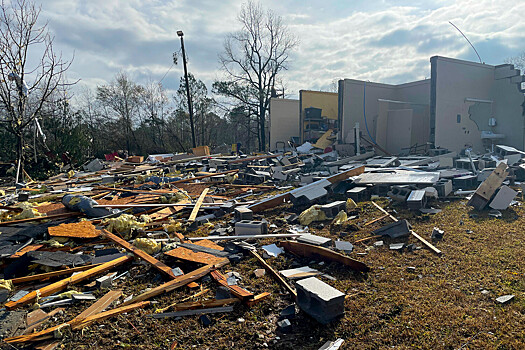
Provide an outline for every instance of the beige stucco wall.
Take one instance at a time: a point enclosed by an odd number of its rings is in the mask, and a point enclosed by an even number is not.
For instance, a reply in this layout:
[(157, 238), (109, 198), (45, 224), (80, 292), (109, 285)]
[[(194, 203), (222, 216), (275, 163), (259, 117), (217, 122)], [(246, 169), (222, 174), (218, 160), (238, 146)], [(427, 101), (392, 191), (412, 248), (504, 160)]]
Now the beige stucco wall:
[[(522, 149), (524, 148), (524, 134), (523, 107), (524, 95), (518, 89), (518, 84), (512, 81), (512, 77), (501, 77), (501, 71), (509, 70), (508, 66), (497, 67), (490, 65), (436, 56), (431, 58), (433, 73), (436, 77), (435, 86), (436, 93), (435, 120), (435, 145), (458, 151), (468, 145), (478, 152), (485, 152), (488, 145), (484, 145), (481, 136), (481, 131), (490, 131), (496, 134), (504, 134), (505, 138), (494, 142)], [(491, 128), (485, 120), (481, 123), (474, 122), (475, 116), (470, 115), (469, 108), (476, 103), (467, 100), (474, 99), (492, 101), (492, 103), (484, 102), (489, 114), (496, 119), (497, 125)], [(457, 115), (461, 115), (459, 124)]]
[[(366, 82), (366, 95), (365, 102), (366, 118), (369, 132), (376, 140), (379, 145), (394, 153), (398, 152), (399, 142), (387, 139), (395, 136), (388, 132), (388, 115), (398, 116), (397, 112), (390, 112), (400, 109), (412, 109), (412, 118), (398, 119), (403, 120), (408, 124), (403, 130), (411, 130), (411, 136), (402, 136), (407, 139), (403, 144), (423, 144), (429, 140), (429, 118), (430, 80), (424, 80), (398, 85), (394, 85)], [(361, 131), (365, 137), (369, 138), (363, 113), (363, 98), (365, 94), (365, 81), (346, 79), (339, 82), (340, 114), (342, 119), (343, 139), (346, 143), (353, 138), (348, 137), (356, 123), (359, 122)], [(397, 101), (408, 102), (403, 104), (388, 102), (389, 101)], [(388, 149), (388, 145), (392, 145), (392, 149)]]
[(276, 150), (276, 142), (281, 141), (287, 143), (291, 137), (299, 137), (299, 100), (292, 99), (272, 98), (270, 102), (270, 150)]

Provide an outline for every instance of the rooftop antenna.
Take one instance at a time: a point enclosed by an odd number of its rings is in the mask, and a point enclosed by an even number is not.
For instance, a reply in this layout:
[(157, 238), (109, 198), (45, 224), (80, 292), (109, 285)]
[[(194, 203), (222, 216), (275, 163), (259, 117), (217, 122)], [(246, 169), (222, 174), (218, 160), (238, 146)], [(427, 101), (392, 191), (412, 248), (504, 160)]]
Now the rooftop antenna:
[(474, 46), (462, 31), (455, 25), (450, 21), (449, 22), (450, 24), (461, 33), (461, 34), (471, 46), (475, 52), (478, 57), (479, 61), (483, 64), (482, 60), (475, 47)]

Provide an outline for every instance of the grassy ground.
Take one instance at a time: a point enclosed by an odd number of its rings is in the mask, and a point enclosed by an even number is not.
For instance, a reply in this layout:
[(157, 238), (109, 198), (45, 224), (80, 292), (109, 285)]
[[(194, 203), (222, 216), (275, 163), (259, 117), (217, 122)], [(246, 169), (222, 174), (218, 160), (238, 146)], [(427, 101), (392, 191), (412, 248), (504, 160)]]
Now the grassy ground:
[[(223, 272), (238, 271), (244, 277), (240, 284), (254, 293), (271, 292), (271, 297), (251, 308), (238, 304), (232, 313), (209, 315), (214, 324), (205, 328), (198, 322), (198, 315), (177, 319), (156, 320), (146, 316), (158, 307), (164, 307), (196, 292), (185, 288), (155, 299), (158, 303), (152, 307), (117, 317), (66, 336), (62, 344), (63, 349), (234, 349), (317, 349), (328, 340), (345, 339), (343, 349), (523, 349), (525, 345), (525, 252), (524, 211), (521, 206), (505, 210), (501, 219), (489, 217), (486, 212), (476, 213), (462, 201), (433, 203), (444, 211), (432, 216), (419, 216), (397, 207), (397, 218), (407, 218), (417, 233), (428, 239), (434, 225), (445, 230), (444, 240), (434, 243), (444, 254), (440, 257), (425, 248), (411, 252), (390, 251), (386, 239), (384, 248), (371, 248), (374, 240), (356, 246), (351, 256), (368, 264), (372, 270), (366, 275), (357, 274), (336, 264), (321, 264), (286, 254), (266, 260), (277, 270), (307, 264), (335, 277), (337, 281), (324, 280), (351, 297), (346, 300), (344, 317), (328, 325), (321, 325), (301, 312), (292, 320), (293, 330), (288, 334), (280, 334), (276, 325), (279, 312), (293, 301), (270, 276), (255, 278), (253, 270), (260, 267), (254, 258), (247, 257), (239, 264), (222, 268)], [(328, 223), (311, 225), (311, 231), (321, 235), (353, 241), (369, 236), (372, 230), (390, 222), (388, 218), (364, 228), (363, 223), (383, 215), (368, 202), (359, 203), (358, 217), (345, 227), (329, 229)], [(125, 296), (161, 284), (161, 277), (144, 264), (135, 264), (130, 269), (130, 278), (118, 282), (117, 287), (123, 288)], [(277, 209), (263, 216), (283, 229), (284, 210)], [(70, 308), (55, 321), (68, 320), (87, 306)], [(515, 299), (505, 305), (495, 304), (495, 297), (514, 293)], [(205, 279), (201, 284), (213, 290), (206, 297), (213, 297), (216, 283)], [(179, 265), (188, 272), (197, 265)], [(423, 245), (411, 237), (406, 242)], [(384, 200), (379, 203), (385, 206), (389, 203)], [(175, 266), (176, 262), (168, 260), (169, 264)]]

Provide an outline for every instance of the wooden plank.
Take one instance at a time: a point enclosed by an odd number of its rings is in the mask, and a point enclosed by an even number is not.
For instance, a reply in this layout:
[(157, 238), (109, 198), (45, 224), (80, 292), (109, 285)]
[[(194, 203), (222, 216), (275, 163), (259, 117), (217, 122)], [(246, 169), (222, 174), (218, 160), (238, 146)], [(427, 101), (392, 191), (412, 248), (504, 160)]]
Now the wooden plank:
[(166, 265), (142, 250), (130, 244), (126, 241), (104, 229), (103, 230), (103, 234), (104, 236), (136, 256), (144, 260), (150, 264), (158, 270), (166, 275), (171, 278), (175, 278), (172, 269)]
[(349, 267), (354, 270), (362, 272), (367, 272), (371, 269), (364, 263), (326, 248), (304, 243), (289, 241), (280, 241), (278, 246), (284, 247), (288, 251), (300, 256), (337, 262)]
[(205, 264), (214, 264), (220, 262), (226, 258), (217, 257), (213, 255), (207, 253), (201, 252), (194, 252), (190, 249), (182, 247), (178, 247), (174, 249), (166, 252), (163, 254), (179, 259), (194, 262)]
[(497, 189), (501, 186), (503, 182), (509, 174), (507, 164), (501, 162), (488, 177), (487, 179), (480, 184), (471, 198), (467, 204), (468, 205), (473, 207), (478, 210), (482, 210), (488, 203), (491, 199)]
[(78, 330), (86, 327), (96, 322), (103, 321), (111, 317), (134, 310), (139, 308), (143, 308), (151, 303), (148, 301), (143, 301), (145, 302), (140, 302), (124, 306), (103, 312), (95, 314), (81, 320), (73, 321), (69, 322), (73, 330)]
[(32, 218), (16, 220), (0, 222), (0, 226), (6, 226), (14, 224), (24, 223), (31, 222), (36, 222), (46, 220), (59, 219), (72, 217), (79, 216), (83, 215), (83, 213), (77, 212), (72, 212), (68, 213), (58, 214), (55, 215), (43, 216)]
[(280, 274), (276, 271), (259, 255), (254, 251), (256, 250), (250, 250), (251, 255), (255, 257), (258, 261), (278, 282), (280, 284), (289, 292), (291, 296), (295, 299), (297, 298), (297, 292), (284, 280)]
[(192, 222), (195, 221), (201, 206), (202, 206), (204, 199), (206, 195), (209, 191), (209, 188), (205, 188), (202, 192), (197, 201), (192, 211), (188, 220), (188, 222)]
[(185, 310), (205, 308), (216, 307), (222, 306), (234, 303), (240, 302), (239, 298), (228, 298), (226, 299), (218, 299), (220, 300), (215, 299), (200, 301), (182, 303), (174, 304), (172, 307), (173, 311), (180, 311)]
[(104, 311), (108, 307), (122, 295), (122, 290), (109, 290), (106, 294), (96, 301), (89, 307), (80, 314), (72, 320), (81, 320)]
[(29, 245), (23, 248), (9, 257), (9, 258), (14, 259), (18, 258), (24, 255), (25, 253), (38, 250), (45, 246), (42, 244), (36, 244), (32, 245)]
[(84, 318), (76, 317), (72, 320), (50, 328), (45, 329), (39, 332), (4, 339), (5, 342), (10, 343), (23, 343), (39, 341), (53, 338), (54, 331), (66, 326), (70, 326), (72, 330), (79, 330), (88, 326), (96, 322), (105, 320), (111, 317), (137, 309), (142, 308), (150, 304), (151, 303), (146, 301), (121, 307), (107, 311), (94, 314)]
[(229, 174), (238, 172), (239, 170), (237, 169), (233, 169), (235, 170), (231, 170), (223, 172), (213, 173), (205, 175), (193, 177), (194, 178), (189, 178), (170, 182), (170, 185), (187, 182), (195, 180), (199, 180), (205, 178), (213, 177), (213, 176)]
[[(438, 255), (441, 255), (442, 253), (441, 251), (429, 242), (420, 236), (412, 230), (410, 230), (411, 234), (417, 239), (419, 240), (426, 246)], [(390, 217), (393, 221), (397, 222), (399, 220), (393, 216), (380, 206), (373, 201), (371, 203), (377, 208), (384, 213)]]
[(223, 247), (211, 241), (206, 239), (204, 239), (197, 241), (193, 242), (193, 244), (209, 248), (218, 250), (223, 251), (224, 249)]
[(246, 301), (253, 298), (253, 294), (245, 290), (239, 286), (237, 285), (229, 285), (227, 282), (227, 278), (223, 274), (216, 270), (210, 273), (213, 278), (220, 284), (223, 286), (228, 288), (231, 292), (235, 296), (243, 301)]
[(363, 226), (367, 226), (384, 219), (385, 218), (389, 217), (389, 215), (387, 214), (384, 215), (378, 218), (372, 220), (364, 224)]
[(127, 305), (133, 303), (146, 300), (162, 294), (167, 293), (183, 286), (200, 278), (213, 271), (217, 268), (224, 266), (228, 262), (224, 261), (224, 263), (213, 265), (207, 265), (191, 272), (190, 273), (175, 277), (176, 278), (150, 290), (143, 293), (132, 299), (127, 302), (124, 302), (123, 305)]
[(25, 305), (35, 302), (38, 298), (48, 296), (65, 289), (71, 285), (78, 283), (82, 281), (98, 275), (127, 262), (133, 260), (133, 257), (129, 256), (125, 256), (118, 258), (74, 275), (66, 279), (61, 280), (49, 285), (29, 293), (17, 301), (10, 301), (5, 304), (5, 308), (8, 310), (12, 310)]
[(49, 278), (56, 277), (77, 272), (88, 270), (92, 268), (101, 265), (99, 264), (93, 264), (91, 265), (86, 265), (78, 267), (61, 270), (45, 273), (28, 276), (17, 278), (12, 279), (13, 284), (19, 284), (26, 283), (34, 281), (40, 281), (45, 280)]
[(26, 323), (27, 327), (34, 325), (32, 324), (38, 323), (45, 319), (49, 317), (49, 315), (44, 311), (40, 309), (38, 309), (31, 312), (26, 315)]
[(257, 295), (253, 298), (245, 302), (245, 304), (251, 307), (255, 305), (263, 300), (267, 299), (271, 294), (267, 292), (263, 292), (263, 293)]

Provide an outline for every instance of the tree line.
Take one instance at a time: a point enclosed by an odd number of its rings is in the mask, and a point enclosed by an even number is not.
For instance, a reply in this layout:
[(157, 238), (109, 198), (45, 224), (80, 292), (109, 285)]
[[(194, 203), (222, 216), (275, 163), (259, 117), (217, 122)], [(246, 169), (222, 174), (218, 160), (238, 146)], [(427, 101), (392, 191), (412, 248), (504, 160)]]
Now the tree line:
[[(39, 25), (40, 8), (30, 0), (7, 0), (0, 4), (0, 117), (0, 161), (14, 163), (17, 169), (17, 176), (26, 170), (49, 175), (64, 163), (78, 165), (94, 157), (101, 158), (106, 154), (121, 150), (131, 155), (184, 152), (191, 151), (192, 141), (185, 79), (181, 78), (178, 90), (170, 96), (161, 83), (152, 82), (141, 85), (124, 72), (119, 72), (109, 83), (79, 92), (72, 88), (75, 82), (66, 82), (63, 76), (72, 63), (54, 52), (53, 41), (46, 24)], [(280, 17), (252, 1), (243, 5), (238, 17), (240, 29), (225, 38), (223, 51), (219, 56), (223, 77), (213, 83), (211, 90), (189, 70), (188, 81), (193, 110), (197, 144), (218, 148), (223, 152), (229, 152), (233, 143), (241, 143), (243, 151), (267, 150), (269, 98), (276, 95), (276, 86), (283, 83), (278, 74), (287, 68), (288, 55), (298, 43)], [(37, 53), (39, 60), (28, 58)]]

